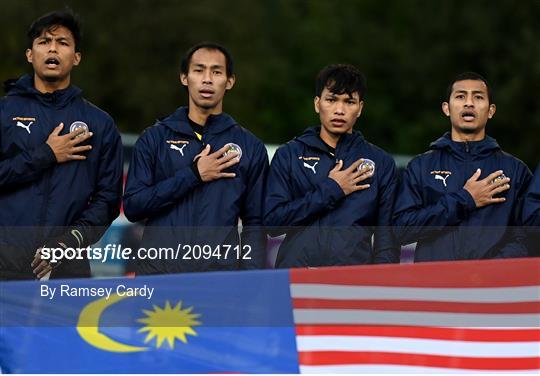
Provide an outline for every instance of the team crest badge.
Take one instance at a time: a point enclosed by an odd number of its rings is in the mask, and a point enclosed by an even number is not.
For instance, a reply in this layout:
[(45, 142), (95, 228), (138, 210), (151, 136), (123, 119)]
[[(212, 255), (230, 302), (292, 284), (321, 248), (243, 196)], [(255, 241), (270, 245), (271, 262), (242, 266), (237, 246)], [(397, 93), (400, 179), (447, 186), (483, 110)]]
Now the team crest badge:
[(85, 122), (80, 121), (76, 121), (71, 124), (69, 129), (70, 133), (77, 130), (84, 129), (84, 132), (78, 135), (77, 137), (83, 136), (84, 135), (89, 131), (89, 127), (88, 126)]
[(227, 156), (229, 153), (233, 152), (237, 152), (238, 154), (237, 158), (240, 160), (242, 156), (242, 150), (240, 146), (236, 144), (232, 143), (229, 143), (225, 146), (229, 146), (228, 147), (227, 151), (223, 154), (223, 156)]
[(365, 168), (367, 168), (370, 170), (373, 175), (375, 171), (375, 162), (369, 159), (366, 159), (364, 158), (362, 163), (358, 166), (357, 171), (359, 171)]

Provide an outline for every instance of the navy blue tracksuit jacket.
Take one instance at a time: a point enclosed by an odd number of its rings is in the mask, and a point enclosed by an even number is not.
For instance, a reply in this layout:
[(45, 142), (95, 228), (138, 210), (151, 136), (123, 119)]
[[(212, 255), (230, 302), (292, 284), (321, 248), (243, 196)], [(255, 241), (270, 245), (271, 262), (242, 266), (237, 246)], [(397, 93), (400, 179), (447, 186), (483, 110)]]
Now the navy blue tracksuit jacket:
[[(168, 117), (159, 121), (144, 132), (136, 143), (128, 173), (124, 201), (124, 213), (130, 221), (147, 220), (143, 240), (143, 247), (158, 247), (178, 249), (178, 244), (185, 245), (174, 260), (162, 258), (154, 260), (140, 259), (137, 268), (138, 274), (151, 274), (263, 267), (265, 258), (265, 237), (260, 227), (262, 223), (262, 204), (264, 187), (268, 166), (268, 158), (264, 144), (227, 114), (212, 115), (208, 118), (202, 140), (196, 137), (189, 123), (187, 107), (181, 107)], [(236, 173), (236, 177), (220, 179), (205, 183), (201, 182), (192, 168), (194, 159), (207, 145), (211, 145), (211, 153), (231, 142), (241, 149), (241, 161), (226, 171)], [(220, 247), (221, 255), (215, 254), (209, 257), (199, 257), (199, 247), (211, 246), (213, 250), (220, 246), (239, 246), (250, 245), (249, 255), (239, 255), (232, 249), (225, 258), (226, 247)], [(239, 219), (243, 220), (242, 243), (239, 243), (237, 226)], [(191, 248), (197, 247), (197, 252), (186, 256)]]
[[(519, 212), (520, 202), (530, 181), (531, 173), (525, 164), (516, 158), (501, 150), (495, 139), (486, 136), (484, 140), (475, 142), (455, 142), (451, 140), (450, 133), (446, 134), (431, 144), (430, 151), (416, 157), (409, 164), (405, 172), (395, 205), (394, 220), (403, 244), (417, 242), (414, 261), (433, 261), (527, 256), (523, 231), (515, 226), (519, 224)], [(503, 170), (505, 176), (510, 177), (510, 189), (501, 194), (507, 199), (504, 203), (492, 204), (478, 209), (471, 195), (463, 188), (466, 182), (479, 167), (482, 172), (480, 179), (498, 170)]]
[[(122, 187), (122, 149), (120, 136), (111, 117), (81, 96), (81, 90), (73, 86), (49, 94), (42, 94), (34, 88), (32, 77), (27, 75), (18, 80), (10, 89), (0, 103), (0, 271), (5, 278), (34, 278), (30, 265), (36, 250), (50, 239), (63, 235), (67, 227), (78, 230), (83, 237), (81, 245), (85, 247), (97, 241), (107, 227), (119, 215)], [(92, 150), (83, 154), (88, 158), (83, 161), (74, 161), (58, 164), (52, 150), (46, 143), (48, 136), (61, 121), (65, 125), (60, 135), (67, 134), (75, 122), (84, 122), (93, 135), (86, 143), (92, 145)], [(61, 274), (66, 277), (86, 276), (90, 273), (88, 260), (65, 261), (53, 274)]]
[[(320, 138), (320, 127), (314, 127), (306, 130), (304, 134), (292, 140), (278, 149), (272, 161), (268, 178), (265, 205), (265, 225), (270, 226), (285, 226), (289, 228), (273, 229), (274, 233), (286, 231), (287, 235), (279, 250), (276, 263), (276, 267), (294, 267), (399, 262), (399, 253), (390, 230), (392, 210), (396, 185), (396, 170), (394, 160), (381, 149), (367, 142), (359, 131), (342, 136), (336, 147), (335, 156), (329, 153), (328, 148)], [(345, 169), (360, 158), (369, 159), (375, 163), (375, 171), (373, 177), (359, 184), (371, 184), (370, 188), (346, 196), (338, 184), (327, 176), (338, 160), (343, 160)], [(374, 245), (372, 243), (372, 234), (375, 234)]]
[(533, 179), (530, 185), (525, 198), (523, 208), (523, 223), (529, 225), (536, 226), (540, 226), (540, 163), (537, 168)]

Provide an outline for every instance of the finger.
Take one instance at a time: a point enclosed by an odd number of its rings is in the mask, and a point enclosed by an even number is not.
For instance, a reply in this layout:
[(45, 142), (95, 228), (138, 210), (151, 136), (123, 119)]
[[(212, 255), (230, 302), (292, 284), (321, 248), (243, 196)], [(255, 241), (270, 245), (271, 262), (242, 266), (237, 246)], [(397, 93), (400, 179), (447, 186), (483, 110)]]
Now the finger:
[(237, 158), (239, 154), (236, 152), (229, 152), (228, 154), (224, 155), (220, 155), (216, 158), (218, 159), (220, 163), (225, 163), (231, 160), (232, 159), (239, 159)]
[(357, 170), (360, 165), (364, 162), (364, 159), (360, 159), (356, 161), (350, 165), (348, 169), (347, 167), (347, 171), (353, 171)]
[(479, 167), (474, 174), (467, 180), (472, 181), (477, 181), (481, 174), (481, 170)]
[(45, 276), (45, 275), (51, 271), (52, 271), (52, 267), (49, 265), (48, 264), (47, 268), (46, 268), (37, 275), (37, 278), (40, 279)]
[(68, 159), (71, 160), (86, 160), (87, 158), (87, 157), (82, 155), (72, 154), (73, 155), (68, 155)]
[(370, 184), (365, 184), (363, 185), (357, 185), (353, 187), (353, 190), (356, 191), (364, 190), (369, 188), (370, 186)]
[(371, 177), (373, 175), (370, 173), (365, 173), (367, 174), (362, 174), (357, 176), (353, 179), (353, 183), (356, 184), (367, 179)]
[(506, 201), (506, 198), (502, 197), (504, 198), (491, 198), (489, 201), (489, 203), (502, 203)]
[(72, 153), (74, 154), (91, 150), (92, 148), (92, 146), (90, 145), (85, 145), (83, 146), (73, 147), (71, 150)]
[(83, 129), (81, 133), (80, 131), (82, 130), (75, 130), (68, 135), (70, 135), (76, 132), (79, 132), (79, 133), (72, 137), (71, 138), (72, 145), (74, 145), (78, 144), (87, 140), (93, 136), (93, 132), (86, 132), (85, 134)]
[(484, 181), (490, 182), (499, 176), (503, 174), (503, 171), (501, 170), (497, 170), (499, 171), (496, 171), (487, 176), (484, 180), (483, 178)]
[(508, 184), (504, 184), (504, 185), (496, 187), (496, 188), (491, 190), (491, 194), (494, 195), (495, 195), (502, 192), (506, 191), (510, 189), (510, 185)]
[(31, 266), (32, 268), (36, 266), (39, 262), (41, 260), (40, 255), (36, 255), (33, 260), (32, 259)]
[(196, 161), (200, 158), (209, 154), (210, 150), (210, 145), (206, 145), (201, 152), (194, 157), (193, 161)]
[(343, 165), (343, 161), (341, 160), (339, 160), (336, 164), (332, 170), (333, 171), (340, 171)]
[(234, 173), (220, 173), (218, 176), (218, 178), (232, 178), (236, 177), (236, 174)]
[(229, 150), (230, 146), (228, 144), (211, 154), (216, 158), (217, 158), (221, 156)]
[(220, 171), (221, 171), (228, 168), (229, 167), (234, 165), (240, 162), (238, 158), (234, 158), (222, 164), (218, 167)]
[(41, 261), (38, 265), (38, 266), (33, 269), (33, 273), (36, 274), (37, 274), (43, 270), (49, 264), (45, 261)]
[(62, 129), (63, 129), (64, 125), (62, 122), (56, 127), (55, 127), (51, 133), (52, 134), (56, 136), (58, 136)]

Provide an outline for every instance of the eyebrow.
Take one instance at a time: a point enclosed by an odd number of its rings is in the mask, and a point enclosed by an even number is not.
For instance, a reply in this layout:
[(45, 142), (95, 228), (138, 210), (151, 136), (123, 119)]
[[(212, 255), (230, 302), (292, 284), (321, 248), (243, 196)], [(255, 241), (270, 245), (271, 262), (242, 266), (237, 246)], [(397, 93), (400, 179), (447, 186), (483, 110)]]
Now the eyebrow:
[[(483, 90), (472, 90), (472, 93), (475, 94), (487, 94), (487, 92)], [(455, 93), (467, 93), (471, 90), (456, 90)]]
[[(211, 65), (210, 68), (213, 69), (224, 69), (224, 66), (222, 65), (218, 64), (216, 65)], [(204, 68), (209, 67), (205, 64), (199, 63), (193, 63), (194, 66)]]

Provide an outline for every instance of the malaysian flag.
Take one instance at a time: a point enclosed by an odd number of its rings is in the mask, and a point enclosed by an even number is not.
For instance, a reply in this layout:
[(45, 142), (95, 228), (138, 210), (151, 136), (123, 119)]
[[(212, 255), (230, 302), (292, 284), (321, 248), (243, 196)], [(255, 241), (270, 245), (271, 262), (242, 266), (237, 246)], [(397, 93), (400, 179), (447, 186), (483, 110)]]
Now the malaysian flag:
[(537, 372), (540, 368), (540, 259), (518, 260), (430, 263), (397, 266), (388, 265), (291, 271), (291, 291), (294, 319), (296, 327), (300, 373), (340, 373), (383, 372), (387, 373), (418, 372)]

